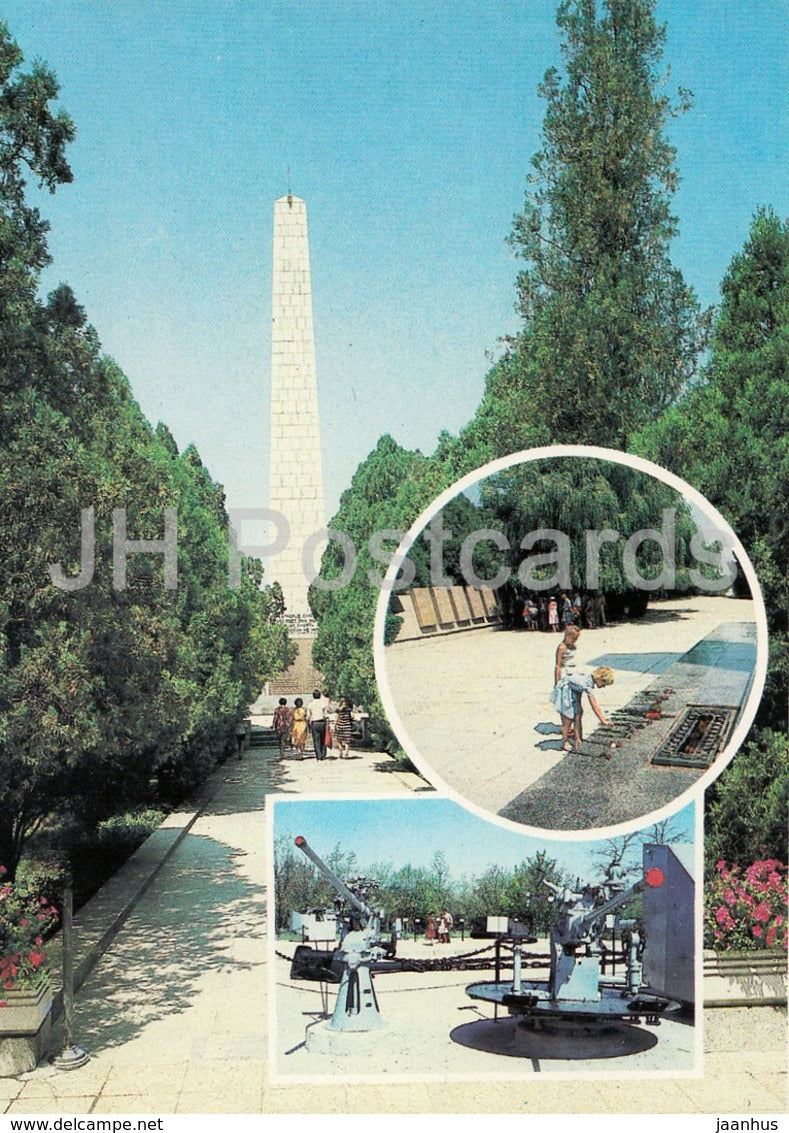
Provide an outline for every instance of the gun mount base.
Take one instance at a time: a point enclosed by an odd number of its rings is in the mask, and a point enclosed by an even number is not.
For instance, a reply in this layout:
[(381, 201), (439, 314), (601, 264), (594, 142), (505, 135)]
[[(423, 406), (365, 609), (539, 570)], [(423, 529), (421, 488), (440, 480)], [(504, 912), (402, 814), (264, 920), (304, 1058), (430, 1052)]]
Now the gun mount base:
[(398, 1036), (396, 1029), (383, 1022), (374, 1031), (338, 1031), (330, 1027), (330, 1020), (317, 1023), (308, 1029), (305, 1042), (306, 1049), (313, 1053), (327, 1054), (341, 1056), (363, 1056), (369, 1051), (372, 1055), (379, 1051), (382, 1037)]
[(475, 983), (467, 986), (466, 993), (470, 998), (484, 1001), (505, 1007), (510, 1013), (521, 1017), (520, 1022), (527, 1026), (542, 1027), (580, 1028), (584, 1030), (605, 1028), (620, 1022), (656, 1024), (662, 1014), (681, 1009), (678, 1002), (641, 992), (634, 994), (619, 986), (604, 984), (600, 986), (600, 998), (594, 1001), (558, 1000), (550, 998), (547, 982), (523, 981), (520, 992), (513, 992), (511, 982), (491, 982)]

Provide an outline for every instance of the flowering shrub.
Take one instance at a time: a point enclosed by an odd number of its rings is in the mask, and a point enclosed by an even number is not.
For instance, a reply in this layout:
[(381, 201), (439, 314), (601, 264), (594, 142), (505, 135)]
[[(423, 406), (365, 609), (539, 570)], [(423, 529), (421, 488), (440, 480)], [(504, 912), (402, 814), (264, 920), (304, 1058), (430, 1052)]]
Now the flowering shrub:
[(759, 948), (787, 948), (787, 867), (774, 859), (755, 862), (744, 870), (721, 860), (716, 863), (717, 874), (705, 887), (705, 945), (720, 951)]
[(45, 897), (39, 896), (23, 883), (1, 883), (8, 870), (0, 864), (0, 1008), (4, 1005), (2, 995), (4, 990), (31, 988), (37, 984), (46, 966), (46, 954), (43, 947), (45, 937), (55, 926), (58, 920), (57, 912)]

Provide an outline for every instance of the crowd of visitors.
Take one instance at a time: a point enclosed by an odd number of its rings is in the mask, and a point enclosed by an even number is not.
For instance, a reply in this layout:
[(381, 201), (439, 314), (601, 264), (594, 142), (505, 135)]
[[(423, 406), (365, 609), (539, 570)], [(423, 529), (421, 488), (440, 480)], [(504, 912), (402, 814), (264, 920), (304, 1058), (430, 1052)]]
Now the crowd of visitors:
[(582, 628), (595, 628), (606, 625), (606, 599), (601, 591), (586, 593), (577, 590), (571, 594), (562, 591), (547, 597), (534, 597), (528, 596), (524, 599), (520, 612), (520, 618), (523, 628), (545, 632), (559, 632), (570, 625)]
[(301, 759), (305, 758), (308, 738), (311, 742), (317, 761), (332, 757), (329, 752), (336, 750), (338, 759), (352, 758), (350, 752), (352, 733), (352, 706), (347, 697), (340, 697), (335, 704), (321, 689), (316, 689), (307, 705), (301, 697), (295, 698), (293, 706), (289, 706), (286, 697), (280, 697), (273, 718), (272, 727), (278, 738), (280, 757), (289, 751), (297, 753)]

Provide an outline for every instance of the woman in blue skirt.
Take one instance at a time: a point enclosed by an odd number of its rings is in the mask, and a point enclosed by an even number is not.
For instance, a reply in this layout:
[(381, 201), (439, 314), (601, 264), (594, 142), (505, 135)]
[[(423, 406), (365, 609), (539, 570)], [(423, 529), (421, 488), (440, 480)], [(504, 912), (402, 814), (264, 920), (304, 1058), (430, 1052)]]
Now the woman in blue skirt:
[(550, 695), (551, 702), (561, 715), (562, 721), (562, 750), (570, 751), (570, 734), (572, 730), (575, 751), (579, 749), (582, 737), (581, 732), (582, 700), (584, 692), (588, 697), (590, 706), (597, 717), (605, 727), (612, 725), (600, 708), (593, 693), (595, 689), (609, 686), (614, 682), (612, 669), (602, 666), (597, 668), (590, 674), (569, 674), (560, 678)]

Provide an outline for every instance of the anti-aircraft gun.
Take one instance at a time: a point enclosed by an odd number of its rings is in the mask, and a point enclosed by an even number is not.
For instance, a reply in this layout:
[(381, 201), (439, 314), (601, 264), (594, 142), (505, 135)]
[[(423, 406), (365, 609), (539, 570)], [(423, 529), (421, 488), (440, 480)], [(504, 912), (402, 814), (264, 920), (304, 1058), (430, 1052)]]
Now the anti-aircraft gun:
[(557, 904), (557, 915), (550, 931), (550, 973), (548, 981), (524, 981), (521, 976), (521, 949), (517, 941), (513, 948), (513, 978), (511, 982), (487, 982), (472, 984), (465, 990), (471, 998), (488, 1001), (507, 1007), (511, 1014), (522, 1015), (530, 1025), (536, 1025), (540, 1020), (598, 1026), (624, 1019), (636, 1021), (642, 1016), (649, 1022), (656, 1022), (659, 1015), (680, 1005), (666, 998), (643, 991), (641, 963), (643, 933), (638, 921), (624, 921), (626, 974), (623, 981), (605, 981), (601, 976), (601, 959), (604, 951), (603, 938), (607, 916), (647, 888), (658, 889), (664, 885), (665, 875), (659, 867), (646, 868), (638, 881), (625, 890), (617, 880), (595, 886), (587, 885), (577, 890), (545, 882)]
[(295, 951), (291, 967), (291, 978), (318, 979), (340, 983), (333, 1015), (326, 1029), (337, 1032), (364, 1032), (378, 1029), (385, 1025), (380, 1015), (371, 972), (371, 963), (393, 954), (391, 941), (382, 939), (380, 914), (368, 903), (373, 884), (367, 877), (344, 883), (312, 849), (303, 836), (298, 836), (294, 843), (313, 863), (338, 892), (338, 920), (341, 930), (341, 938), (336, 948), (328, 953), (301, 947)]

